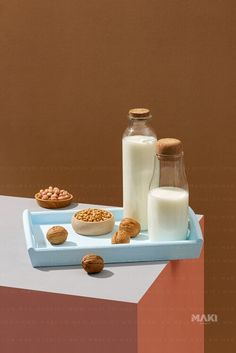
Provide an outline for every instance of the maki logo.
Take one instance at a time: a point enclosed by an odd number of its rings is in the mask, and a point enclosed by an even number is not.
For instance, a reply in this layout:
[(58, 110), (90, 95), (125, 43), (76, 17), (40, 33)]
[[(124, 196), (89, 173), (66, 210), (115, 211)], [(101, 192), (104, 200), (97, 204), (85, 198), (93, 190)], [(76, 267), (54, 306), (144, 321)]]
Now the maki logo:
[(197, 322), (201, 324), (207, 324), (214, 323), (218, 322), (218, 318), (217, 314), (192, 314), (191, 318), (191, 322)]

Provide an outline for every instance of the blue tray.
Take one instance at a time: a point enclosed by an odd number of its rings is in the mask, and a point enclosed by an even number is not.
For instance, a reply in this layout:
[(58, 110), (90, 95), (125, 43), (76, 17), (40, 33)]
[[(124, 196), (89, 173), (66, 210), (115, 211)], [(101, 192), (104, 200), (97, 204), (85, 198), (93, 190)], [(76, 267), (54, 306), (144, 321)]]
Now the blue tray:
[[(134, 262), (196, 258), (200, 256), (203, 243), (203, 238), (199, 223), (195, 214), (191, 208), (189, 208), (189, 230), (188, 239), (183, 241), (164, 242), (158, 243), (149, 241), (147, 231), (142, 232), (128, 244), (111, 244), (111, 237), (118, 228), (120, 221), (123, 217), (123, 212), (122, 208), (113, 207), (108, 209), (113, 213), (116, 221), (115, 226), (112, 233), (100, 236), (84, 236), (76, 234), (71, 225), (71, 219), (76, 210), (32, 212), (26, 209), (23, 213), (23, 222), (26, 241), (28, 251), (33, 267), (75, 265), (81, 264), (82, 257), (89, 253), (95, 253), (103, 257), (105, 263)], [(60, 245), (52, 245), (47, 241), (46, 236), (47, 230), (54, 225), (61, 225), (67, 229), (69, 235), (66, 242)]]

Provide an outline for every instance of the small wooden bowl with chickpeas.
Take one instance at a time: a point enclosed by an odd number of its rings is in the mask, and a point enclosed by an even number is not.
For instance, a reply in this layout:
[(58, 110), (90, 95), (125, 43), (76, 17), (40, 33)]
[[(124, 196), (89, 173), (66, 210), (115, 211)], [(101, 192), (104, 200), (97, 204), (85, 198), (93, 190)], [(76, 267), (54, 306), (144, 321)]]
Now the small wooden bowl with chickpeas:
[(115, 220), (114, 216), (110, 211), (102, 209), (91, 208), (85, 209), (77, 212), (73, 215), (72, 220), (72, 226), (75, 232), (81, 235), (97, 236), (109, 233), (113, 230), (115, 224)]
[(59, 189), (58, 187), (49, 186), (49, 187), (45, 189), (41, 189), (38, 193), (35, 194), (35, 198), (37, 202), (41, 207), (49, 209), (54, 209), (66, 207), (70, 205), (73, 199), (73, 195), (71, 194), (67, 191), (63, 189)]

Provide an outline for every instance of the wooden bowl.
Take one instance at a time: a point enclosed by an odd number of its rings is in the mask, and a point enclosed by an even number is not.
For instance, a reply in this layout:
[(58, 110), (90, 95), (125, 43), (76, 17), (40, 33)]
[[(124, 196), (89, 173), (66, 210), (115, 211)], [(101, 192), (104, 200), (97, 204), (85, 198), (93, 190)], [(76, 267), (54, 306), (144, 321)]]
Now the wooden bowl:
[(115, 223), (115, 219), (112, 213), (106, 210), (108, 212), (111, 214), (111, 218), (108, 219), (104, 221), (94, 222), (87, 222), (80, 220), (78, 220), (73, 214), (72, 221), (72, 226), (75, 232), (81, 235), (89, 235), (96, 236), (105, 234), (109, 233), (113, 230)]
[(43, 200), (38, 197), (39, 193), (36, 193), (35, 196), (35, 198), (37, 202), (41, 207), (49, 209), (54, 209), (61, 208), (69, 206), (72, 202), (73, 198), (73, 195), (70, 194), (70, 198), (63, 200)]

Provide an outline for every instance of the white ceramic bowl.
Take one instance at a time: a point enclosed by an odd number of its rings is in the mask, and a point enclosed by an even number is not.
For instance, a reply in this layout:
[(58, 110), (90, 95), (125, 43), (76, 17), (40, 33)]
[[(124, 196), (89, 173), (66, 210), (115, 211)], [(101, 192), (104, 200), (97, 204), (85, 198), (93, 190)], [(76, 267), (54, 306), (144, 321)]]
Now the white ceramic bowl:
[(115, 223), (115, 219), (112, 213), (106, 210), (107, 212), (111, 214), (110, 218), (106, 220), (97, 222), (88, 222), (80, 220), (78, 220), (73, 214), (72, 221), (72, 226), (75, 232), (81, 235), (91, 235), (96, 236), (105, 234), (109, 233), (113, 230)]

